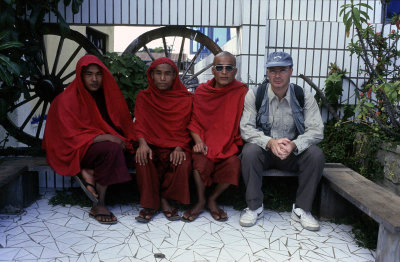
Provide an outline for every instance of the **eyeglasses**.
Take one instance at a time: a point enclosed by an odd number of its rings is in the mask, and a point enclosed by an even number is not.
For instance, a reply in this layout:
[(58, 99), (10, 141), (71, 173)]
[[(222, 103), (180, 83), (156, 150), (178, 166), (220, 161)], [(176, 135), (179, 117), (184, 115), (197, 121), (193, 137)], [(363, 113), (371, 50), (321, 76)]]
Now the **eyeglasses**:
[(289, 72), (290, 68), (288, 67), (284, 68), (270, 68), (269, 67), (268, 72), (273, 75), (282, 74), (287, 74), (285, 73)]
[(214, 66), (214, 67), (217, 72), (220, 72), (224, 70), (225, 68), (226, 72), (232, 72), (236, 67), (232, 65), (218, 65)]

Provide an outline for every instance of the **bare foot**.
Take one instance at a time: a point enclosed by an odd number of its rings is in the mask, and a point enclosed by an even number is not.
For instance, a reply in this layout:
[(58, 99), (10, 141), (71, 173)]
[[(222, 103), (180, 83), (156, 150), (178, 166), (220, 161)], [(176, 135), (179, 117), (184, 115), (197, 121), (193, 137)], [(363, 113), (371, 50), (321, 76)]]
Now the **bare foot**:
[(88, 185), (87, 187), (86, 187), (89, 192), (96, 198), (98, 198), (98, 195), (95, 188), (96, 184), (94, 176), (94, 170), (92, 169), (82, 169), (81, 172), (83, 178), (86, 182), (87, 183), (93, 185), (93, 186)]
[[(161, 198), (161, 210), (164, 212), (171, 212), (172, 210), (172, 208), (167, 199), (163, 198)], [(170, 214), (169, 216), (171, 216)]]
[(111, 224), (117, 222), (117, 218), (104, 206), (98, 206), (100, 205), (92, 207), (92, 208), (90, 212), (90, 216), (94, 217), (95, 219), (101, 223)]
[(203, 212), (205, 204), (204, 202), (198, 202), (193, 208), (185, 211), (183, 215), (183, 219), (186, 220), (193, 221), (197, 218), (199, 214)]
[(209, 199), (208, 202), (208, 207), (210, 211), (211, 214), (215, 220), (225, 220), (227, 219), (227, 215), (225, 211), (224, 211), (220, 208), (219, 207), (215, 201), (211, 199)]

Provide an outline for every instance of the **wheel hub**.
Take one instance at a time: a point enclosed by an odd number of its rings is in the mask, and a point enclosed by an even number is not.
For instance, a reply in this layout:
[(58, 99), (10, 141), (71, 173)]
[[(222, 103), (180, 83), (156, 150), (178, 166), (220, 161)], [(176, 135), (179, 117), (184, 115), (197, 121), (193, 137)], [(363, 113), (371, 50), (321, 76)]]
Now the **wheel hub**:
[(37, 83), (34, 87), (35, 91), (39, 96), (41, 98), (48, 102), (50, 102), (59, 94), (64, 90), (63, 85), (60, 79), (55, 79), (57, 78), (45, 76), (40, 80)]

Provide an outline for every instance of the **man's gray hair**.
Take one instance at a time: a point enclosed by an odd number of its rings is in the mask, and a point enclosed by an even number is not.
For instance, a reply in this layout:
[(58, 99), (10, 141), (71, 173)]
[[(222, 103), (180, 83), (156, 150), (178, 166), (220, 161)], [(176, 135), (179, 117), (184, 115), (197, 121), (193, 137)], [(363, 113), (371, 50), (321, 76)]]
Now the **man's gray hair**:
[(219, 53), (214, 56), (213, 65), (215, 65), (216, 58), (219, 57), (228, 56), (232, 58), (234, 62), (233, 66), (236, 66), (236, 57), (234, 55), (227, 51), (223, 51)]

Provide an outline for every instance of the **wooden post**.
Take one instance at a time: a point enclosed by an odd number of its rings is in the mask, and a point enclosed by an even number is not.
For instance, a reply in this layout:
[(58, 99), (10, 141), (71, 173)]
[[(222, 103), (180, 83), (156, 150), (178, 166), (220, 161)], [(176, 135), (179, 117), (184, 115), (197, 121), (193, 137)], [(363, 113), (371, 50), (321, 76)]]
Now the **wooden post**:
[(378, 240), (376, 252), (376, 261), (379, 262), (399, 262), (400, 260), (400, 232), (391, 232), (385, 228), (383, 224), (380, 224), (379, 229)]

